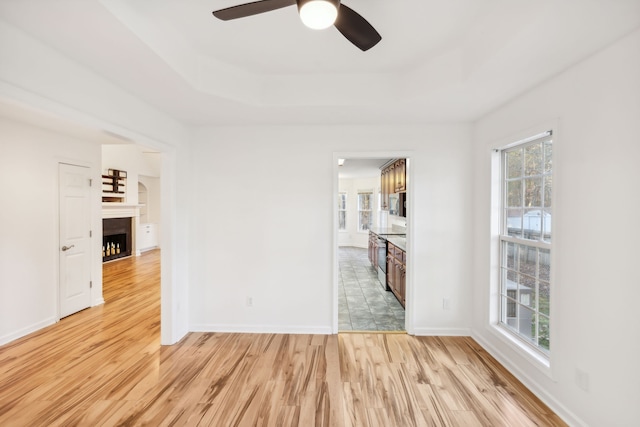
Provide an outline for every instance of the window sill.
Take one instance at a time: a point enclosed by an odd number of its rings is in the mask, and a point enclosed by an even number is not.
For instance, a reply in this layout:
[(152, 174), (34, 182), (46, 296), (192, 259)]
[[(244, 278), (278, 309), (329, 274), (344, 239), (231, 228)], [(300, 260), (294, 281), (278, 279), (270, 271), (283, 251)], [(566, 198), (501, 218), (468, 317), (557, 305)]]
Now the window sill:
[(550, 359), (521, 340), (512, 334), (499, 324), (494, 324), (489, 327), (493, 334), (497, 336), (502, 342), (522, 356), (526, 360), (534, 366), (541, 372), (549, 378), (554, 380), (552, 372)]

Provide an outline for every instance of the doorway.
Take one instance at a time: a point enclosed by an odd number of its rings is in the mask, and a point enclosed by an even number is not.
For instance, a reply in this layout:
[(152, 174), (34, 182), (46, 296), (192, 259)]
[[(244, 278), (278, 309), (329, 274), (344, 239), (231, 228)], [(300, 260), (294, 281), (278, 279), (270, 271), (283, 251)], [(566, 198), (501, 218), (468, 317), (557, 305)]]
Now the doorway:
[[(125, 173), (126, 179), (123, 186), (120, 203), (111, 204), (103, 199), (103, 230), (106, 234), (108, 221), (120, 222), (129, 226), (127, 253), (119, 252), (103, 259), (111, 263), (122, 263), (122, 265), (137, 264), (141, 255), (145, 252), (160, 248), (160, 226), (162, 214), (160, 178), (162, 169), (162, 157), (160, 151), (138, 144), (130, 143), (102, 144), (102, 170), (117, 170)], [(103, 288), (105, 302), (109, 302), (108, 297), (112, 294), (110, 289)], [(103, 279), (106, 271), (113, 271), (113, 266), (103, 263)], [(149, 264), (154, 268), (161, 269), (161, 262)], [(130, 283), (131, 289), (137, 289), (136, 283)], [(103, 280), (103, 286), (108, 286), (110, 282)], [(125, 254), (134, 258), (127, 261)], [(112, 237), (111, 242), (117, 242), (116, 238)], [(117, 211), (117, 217), (111, 211)]]
[[(407, 319), (407, 312), (394, 293), (388, 289), (385, 275), (380, 276), (378, 269), (371, 260), (370, 241), (370, 230), (377, 231), (397, 224), (406, 227), (407, 223), (406, 218), (401, 218), (396, 215), (389, 215), (389, 210), (383, 208), (381, 200), (381, 167), (393, 159), (410, 157), (405, 153), (352, 153), (346, 154), (334, 153), (336, 163), (335, 172), (335, 189), (338, 213), (335, 228), (335, 274), (334, 328), (337, 332), (358, 331), (406, 331)], [(337, 166), (339, 158), (341, 166)]]

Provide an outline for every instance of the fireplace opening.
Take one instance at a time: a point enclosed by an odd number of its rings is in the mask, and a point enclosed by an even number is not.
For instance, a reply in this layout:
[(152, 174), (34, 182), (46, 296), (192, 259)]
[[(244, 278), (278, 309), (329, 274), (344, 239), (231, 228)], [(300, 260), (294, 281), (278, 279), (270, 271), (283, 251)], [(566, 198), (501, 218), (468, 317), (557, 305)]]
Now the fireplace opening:
[(103, 262), (125, 257), (131, 256), (133, 244), (132, 241), (132, 229), (131, 218), (111, 218), (109, 219), (103, 219), (103, 245), (102, 252)]

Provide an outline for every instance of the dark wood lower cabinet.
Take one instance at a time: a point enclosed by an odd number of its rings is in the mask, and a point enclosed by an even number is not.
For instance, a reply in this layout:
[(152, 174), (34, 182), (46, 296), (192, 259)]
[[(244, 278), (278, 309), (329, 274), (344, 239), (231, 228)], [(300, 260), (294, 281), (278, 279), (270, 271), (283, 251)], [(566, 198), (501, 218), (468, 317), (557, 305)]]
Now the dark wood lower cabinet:
[(403, 307), (405, 307), (406, 301), (406, 255), (405, 251), (388, 242), (387, 251), (387, 284)]
[(374, 233), (370, 232), (369, 233), (368, 256), (368, 258), (372, 266), (377, 270), (379, 261), (378, 260), (378, 241), (377, 237)]

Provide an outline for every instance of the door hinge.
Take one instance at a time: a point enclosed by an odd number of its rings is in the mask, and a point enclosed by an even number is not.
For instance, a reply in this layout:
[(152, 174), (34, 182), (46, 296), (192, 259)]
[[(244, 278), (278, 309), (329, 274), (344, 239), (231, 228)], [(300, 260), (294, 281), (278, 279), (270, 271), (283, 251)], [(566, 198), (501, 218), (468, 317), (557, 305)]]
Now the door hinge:
[(89, 233), (89, 237), (92, 237), (92, 230), (90, 230)]
[(90, 281), (90, 290), (92, 287), (92, 281)]
[(89, 186), (92, 187), (92, 181), (94, 180), (90, 179), (89, 180)]

